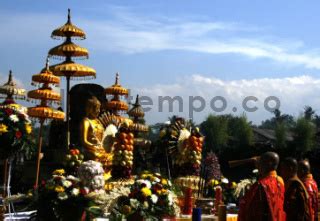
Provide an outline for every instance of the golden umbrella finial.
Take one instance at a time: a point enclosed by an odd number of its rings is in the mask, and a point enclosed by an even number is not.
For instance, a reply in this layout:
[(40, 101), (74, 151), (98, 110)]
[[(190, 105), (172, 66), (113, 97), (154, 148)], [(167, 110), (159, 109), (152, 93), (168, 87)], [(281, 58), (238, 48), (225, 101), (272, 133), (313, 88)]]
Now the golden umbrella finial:
[(68, 21), (66, 22), (71, 23), (71, 11), (69, 7), (68, 10)]
[(116, 76), (115, 85), (119, 85), (119, 72), (116, 72)]
[(49, 69), (49, 60), (47, 57), (46, 63), (46, 67), (42, 70), (40, 74), (32, 75), (32, 82), (36, 82), (40, 85), (43, 84), (38, 89), (34, 90), (28, 92), (28, 96), (30, 99), (39, 100), (40, 104), (34, 107), (28, 107), (28, 115), (33, 118), (36, 118), (40, 120), (40, 127), (38, 141), (38, 151), (37, 166), (35, 186), (36, 187), (38, 186), (40, 166), (40, 160), (42, 144), (42, 131), (44, 122), (48, 119), (64, 120), (64, 112), (56, 110), (50, 107), (49, 108), (49, 104), (53, 102), (60, 102), (61, 97), (59, 93), (52, 91), (51, 85), (59, 85), (60, 79), (52, 74), (52, 73)]

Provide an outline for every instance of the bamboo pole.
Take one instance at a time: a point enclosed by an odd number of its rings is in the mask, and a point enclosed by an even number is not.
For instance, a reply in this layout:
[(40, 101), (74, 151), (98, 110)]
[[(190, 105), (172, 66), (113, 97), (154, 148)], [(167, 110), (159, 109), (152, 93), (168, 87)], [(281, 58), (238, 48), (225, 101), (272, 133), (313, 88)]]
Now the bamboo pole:
[(37, 164), (36, 179), (35, 183), (35, 187), (37, 190), (39, 181), (40, 167), (41, 154), (42, 144), (42, 133), (44, 121), (44, 119), (41, 119), (40, 122), (40, 126), (38, 138), (38, 149)]
[(8, 177), (8, 158), (4, 160), (4, 177), (3, 182), (4, 180), (3, 187), (3, 197), (7, 196), (6, 195), (6, 189)]

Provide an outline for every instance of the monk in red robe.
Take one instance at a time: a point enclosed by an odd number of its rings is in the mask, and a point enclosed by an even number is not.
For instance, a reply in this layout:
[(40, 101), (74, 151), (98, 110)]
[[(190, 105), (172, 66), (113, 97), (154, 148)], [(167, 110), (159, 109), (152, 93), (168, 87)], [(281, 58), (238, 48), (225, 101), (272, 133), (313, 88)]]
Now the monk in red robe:
[(318, 189), (316, 181), (312, 177), (310, 164), (308, 160), (303, 160), (299, 162), (298, 171), (298, 175), (304, 184), (307, 191), (309, 195), (309, 209), (311, 216), (311, 221), (318, 221)]
[(285, 182), (285, 192), (284, 205), (284, 209), (286, 213), (286, 221), (311, 221), (311, 218), (309, 210), (309, 201), (308, 194), (306, 190), (302, 181), (298, 177), (297, 173), (298, 169), (298, 165), (297, 161), (293, 158), (289, 157), (282, 161), (280, 168), (280, 174), (283, 178)]
[(259, 180), (255, 183), (240, 201), (240, 208), (238, 216), (238, 221), (285, 221), (286, 217), (285, 213), (283, 209), (284, 201), (284, 183), (282, 178), (278, 176), (276, 170), (278, 166), (279, 162), (279, 157), (277, 153), (271, 152), (267, 152), (262, 154), (258, 162), (258, 167), (260, 176)]

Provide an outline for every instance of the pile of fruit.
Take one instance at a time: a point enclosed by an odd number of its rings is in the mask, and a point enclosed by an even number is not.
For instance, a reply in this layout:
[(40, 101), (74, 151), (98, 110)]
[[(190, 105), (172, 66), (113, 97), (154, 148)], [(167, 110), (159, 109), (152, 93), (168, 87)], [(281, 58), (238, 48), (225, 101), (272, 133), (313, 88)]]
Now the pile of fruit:
[(113, 178), (117, 179), (122, 178), (126, 179), (131, 177), (132, 168), (133, 164), (133, 159), (134, 137), (133, 133), (132, 133), (127, 130), (122, 130), (120, 129), (116, 136), (116, 141), (114, 147), (114, 153), (112, 165), (112, 171), (111, 173)]
[(178, 172), (179, 175), (199, 175), (201, 162), (202, 154), (203, 136), (197, 133), (192, 132), (190, 136), (181, 142), (181, 143), (178, 148), (180, 153), (176, 155), (174, 162), (179, 171)]
[(75, 149), (70, 149), (68, 154), (65, 157), (65, 165), (68, 170), (72, 171), (76, 171), (82, 163), (84, 158), (84, 155), (80, 153), (79, 149), (73, 148)]

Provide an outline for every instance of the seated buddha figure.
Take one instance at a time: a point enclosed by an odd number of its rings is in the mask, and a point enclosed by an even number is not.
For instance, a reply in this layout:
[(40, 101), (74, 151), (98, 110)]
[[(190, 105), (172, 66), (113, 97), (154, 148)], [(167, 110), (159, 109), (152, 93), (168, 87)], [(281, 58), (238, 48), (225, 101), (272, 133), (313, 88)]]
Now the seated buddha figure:
[(86, 103), (85, 110), (86, 114), (81, 123), (81, 134), (80, 134), (83, 147), (84, 147), (84, 155), (86, 160), (92, 160), (101, 162), (105, 168), (111, 166), (112, 158), (112, 154), (106, 152), (103, 146), (103, 142), (104, 128), (98, 118), (100, 111), (101, 104), (96, 97), (91, 97), (93, 98), (88, 99)]

